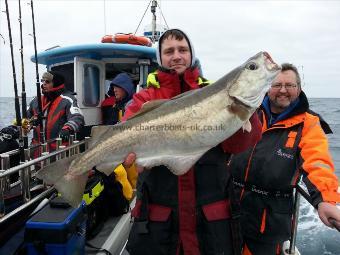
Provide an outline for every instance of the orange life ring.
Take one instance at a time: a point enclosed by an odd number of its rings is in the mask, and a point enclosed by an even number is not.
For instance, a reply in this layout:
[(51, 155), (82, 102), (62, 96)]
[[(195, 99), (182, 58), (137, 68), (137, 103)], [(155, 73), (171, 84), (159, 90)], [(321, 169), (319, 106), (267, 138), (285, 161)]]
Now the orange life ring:
[(118, 33), (114, 35), (106, 35), (102, 38), (101, 42), (104, 43), (118, 43), (138, 45), (148, 46), (148, 47), (152, 46), (152, 43), (150, 39), (146, 37), (142, 36), (136, 36), (132, 34), (126, 34)]

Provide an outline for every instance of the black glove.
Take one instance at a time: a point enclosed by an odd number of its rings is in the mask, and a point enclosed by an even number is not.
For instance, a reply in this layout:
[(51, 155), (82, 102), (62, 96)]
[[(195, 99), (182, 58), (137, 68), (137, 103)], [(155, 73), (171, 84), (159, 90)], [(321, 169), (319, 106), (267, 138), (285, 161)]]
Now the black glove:
[(64, 142), (68, 142), (69, 140), (70, 135), (73, 134), (73, 131), (69, 129), (62, 129), (59, 134), (59, 137), (62, 138), (63, 143)]
[(4, 139), (11, 140), (18, 139), (19, 137), (19, 131), (17, 127), (18, 126), (11, 125), (10, 126), (4, 127), (0, 132), (0, 137), (1, 135)]

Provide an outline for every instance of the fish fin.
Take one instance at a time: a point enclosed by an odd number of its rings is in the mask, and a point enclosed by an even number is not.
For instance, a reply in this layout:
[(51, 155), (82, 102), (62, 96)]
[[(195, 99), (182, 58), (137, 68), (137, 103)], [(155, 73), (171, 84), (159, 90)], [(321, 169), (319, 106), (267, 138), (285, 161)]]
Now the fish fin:
[(228, 110), (239, 117), (242, 121), (249, 119), (249, 111), (246, 107), (241, 104), (238, 104), (234, 102), (232, 104), (228, 106)]
[(172, 173), (176, 175), (182, 175), (189, 171), (190, 169), (199, 159), (208, 149), (204, 149), (204, 150), (197, 151), (193, 154), (192, 152), (190, 155), (186, 154), (176, 155), (171, 155), (167, 156), (161, 155), (140, 159), (139, 159), (137, 155), (136, 165), (140, 166), (147, 168), (150, 168), (156, 166), (163, 165), (167, 166)]
[(176, 96), (171, 98), (171, 100), (175, 100), (179, 98), (183, 98), (182, 97), (190, 95), (195, 93), (199, 91), (200, 90), (190, 90), (188, 91), (187, 91)]
[(249, 120), (247, 120), (243, 125), (242, 127), (243, 131), (248, 131), (246, 132), (250, 133), (252, 129), (252, 126)]
[(175, 100), (182, 97), (195, 93), (199, 90), (191, 90), (193, 91), (188, 91), (178, 95), (170, 99), (160, 99), (149, 101), (143, 104), (142, 107), (139, 111), (129, 118), (128, 118), (129, 120), (134, 118), (135, 117), (140, 116), (144, 114), (157, 108), (163, 104), (171, 100)]
[(69, 178), (67, 177), (69, 176), (65, 175), (57, 181), (54, 185), (55, 187), (61, 195), (71, 206), (75, 208), (78, 207), (82, 200), (84, 192), (88, 177), (88, 173), (87, 172), (81, 175), (73, 176), (71, 177), (73, 178)]
[(98, 142), (99, 138), (109, 130), (111, 129), (112, 130), (113, 125), (102, 125), (100, 126), (93, 126), (91, 129), (91, 138), (88, 144), (89, 148), (92, 148)]
[(71, 157), (62, 159), (55, 162), (43, 168), (37, 172), (36, 177), (40, 179), (44, 180), (45, 183), (49, 184), (53, 184), (55, 187), (62, 195), (73, 207), (77, 207), (81, 201), (87, 180), (88, 176), (88, 172), (83, 175), (76, 176), (72, 176), (72, 179), (67, 178), (67, 171), (71, 163), (75, 158), (79, 156), (78, 154)]
[(142, 105), (141, 109), (128, 119), (129, 120), (142, 115), (157, 108), (164, 103), (170, 101), (170, 99), (157, 99), (159, 100), (155, 100), (149, 101), (147, 102)]
[(59, 160), (48, 165), (39, 170), (36, 174), (36, 177), (43, 180), (46, 184), (53, 184), (59, 179), (63, 177), (66, 173), (71, 163), (79, 154), (77, 154), (77, 155)]

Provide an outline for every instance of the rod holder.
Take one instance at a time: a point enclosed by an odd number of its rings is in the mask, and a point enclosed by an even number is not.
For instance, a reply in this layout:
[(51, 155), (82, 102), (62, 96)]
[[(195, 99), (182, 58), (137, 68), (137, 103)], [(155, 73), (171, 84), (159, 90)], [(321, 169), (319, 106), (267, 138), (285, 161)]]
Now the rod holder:
[[(4, 171), (10, 168), (10, 155), (6, 153), (2, 153), (4, 154), (0, 154), (1, 162), (1, 170), (5, 170)], [(7, 176), (3, 178), (4, 184), (4, 191), (9, 191), (10, 189), (10, 181), (9, 176)]]
[[(2, 218), (5, 214), (6, 213), (5, 208), (4, 194), (6, 182), (6, 177), (0, 177), (0, 218)], [(0, 170), (0, 173), (2, 174), (6, 171), (4, 170)]]
[(31, 200), (30, 187), (31, 173), (30, 168), (26, 167), (19, 171), (19, 173), (21, 181), (21, 188), (23, 200), (25, 203)]

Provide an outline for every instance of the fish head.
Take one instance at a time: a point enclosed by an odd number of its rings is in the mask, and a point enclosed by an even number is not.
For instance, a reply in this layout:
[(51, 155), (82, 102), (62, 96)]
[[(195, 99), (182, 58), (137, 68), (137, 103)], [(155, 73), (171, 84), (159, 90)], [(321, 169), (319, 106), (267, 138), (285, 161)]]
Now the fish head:
[(266, 93), (267, 92), (272, 81), (280, 71), (280, 66), (275, 63), (267, 52), (260, 52), (249, 59), (242, 65), (237, 68), (235, 73), (235, 77), (234, 81), (230, 85), (228, 92), (229, 96), (233, 98), (236, 104), (241, 104), (245, 107), (248, 107), (254, 109), (258, 108), (261, 104)]

